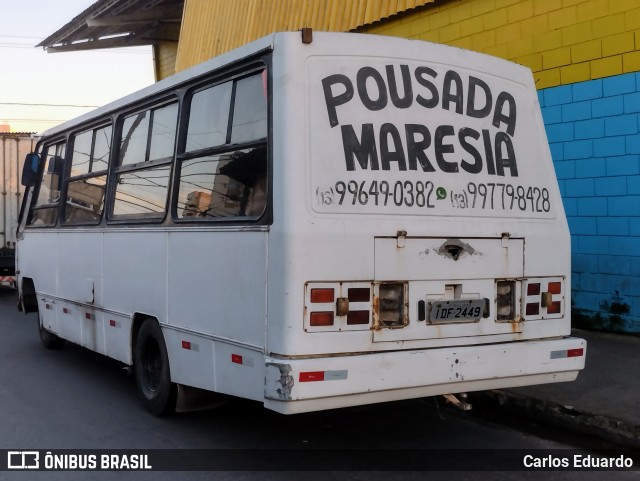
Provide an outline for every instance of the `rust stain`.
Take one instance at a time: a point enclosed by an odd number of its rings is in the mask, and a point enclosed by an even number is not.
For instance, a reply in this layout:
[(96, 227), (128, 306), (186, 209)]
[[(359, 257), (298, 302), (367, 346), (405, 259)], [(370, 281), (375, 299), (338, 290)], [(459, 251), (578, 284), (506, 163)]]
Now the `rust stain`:
[(471, 256), (476, 255), (482, 255), (474, 249), (470, 244), (462, 242), (460, 239), (455, 239), (451, 238), (446, 240), (440, 247), (439, 249), (434, 251), (439, 255), (445, 257), (450, 258), (456, 261), (464, 254), (467, 254)]
[(511, 327), (511, 331), (514, 333), (521, 333), (522, 319), (520, 315), (518, 315), (515, 320), (509, 321), (509, 323)]
[(379, 323), (379, 297), (377, 297), (374, 293), (373, 298), (372, 304), (373, 310), (372, 315), (373, 317), (372, 330), (376, 331), (380, 331), (381, 327)]

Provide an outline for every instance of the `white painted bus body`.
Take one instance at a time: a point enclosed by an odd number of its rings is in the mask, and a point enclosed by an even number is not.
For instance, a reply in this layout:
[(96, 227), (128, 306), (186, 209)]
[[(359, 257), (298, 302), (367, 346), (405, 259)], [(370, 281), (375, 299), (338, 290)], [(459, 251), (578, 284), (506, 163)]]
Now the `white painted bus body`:
[[(42, 325), (58, 336), (132, 365), (132, 326), (137, 315), (158, 319), (169, 355), (172, 382), (260, 401), (269, 409), (288, 414), (433, 395), (573, 380), (584, 366), (585, 340), (570, 337), (570, 239), (530, 70), (489, 56), (435, 44), (374, 36), (314, 33), (313, 43), (302, 45), (299, 32), (272, 35), (212, 60), (104, 108), (112, 109), (259, 51), (273, 49), (270, 75), (272, 108), (270, 141), (272, 150), (271, 225), (220, 226), (213, 223), (194, 226), (136, 225), (124, 228), (25, 229), (18, 250), (20, 276), (34, 279)], [(386, 285), (402, 285), (401, 325), (381, 325), (379, 296)], [(477, 308), (486, 299), (486, 310), (472, 319), (434, 319), (434, 310), (448, 301), (454, 310), (467, 300)], [(496, 300), (500, 281), (513, 283), (513, 318), (499, 321)], [(489, 150), (500, 159), (503, 175), (489, 172), (484, 130), (491, 144), (501, 138), (501, 151)], [(363, 139), (373, 131), (378, 166), (365, 150)], [(369, 299), (347, 302), (350, 289), (369, 290)], [(312, 290), (335, 293), (329, 302), (312, 302)], [(400, 81), (408, 71), (413, 93), (410, 104)], [(477, 101), (468, 105), (469, 78), (474, 77)], [(390, 94), (388, 65), (400, 87)], [(478, 93), (489, 87), (493, 105), (486, 116), (487, 98)], [(496, 120), (495, 103), (500, 93), (505, 104)], [(311, 313), (320, 313), (320, 325), (311, 325)], [(385, 106), (380, 91), (380, 78), (387, 89)], [(360, 312), (357, 323), (348, 322), (350, 312)]]

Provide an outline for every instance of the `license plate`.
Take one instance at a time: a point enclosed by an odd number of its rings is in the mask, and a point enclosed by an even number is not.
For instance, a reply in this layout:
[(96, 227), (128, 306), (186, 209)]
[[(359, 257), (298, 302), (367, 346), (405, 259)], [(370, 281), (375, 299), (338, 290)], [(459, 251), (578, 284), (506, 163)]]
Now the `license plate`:
[(429, 318), (429, 323), (473, 322), (477, 322), (482, 318), (485, 305), (485, 299), (473, 299), (470, 300), (433, 301), (429, 303), (430, 307)]

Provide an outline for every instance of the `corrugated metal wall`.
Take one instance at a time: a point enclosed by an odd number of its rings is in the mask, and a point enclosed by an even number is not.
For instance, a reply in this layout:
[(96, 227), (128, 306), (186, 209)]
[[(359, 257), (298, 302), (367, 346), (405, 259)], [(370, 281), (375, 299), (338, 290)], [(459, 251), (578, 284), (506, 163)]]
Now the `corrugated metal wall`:
[(162, 42), (155, 45), (153, 50), (154, 54), (155, 77), (156, 81), (163, 79), (175, 73), (176, 60), (178, 48), (178, 44), (174, 42)]
[(307, 26), (320, 31), (347, 31), (432, 2), (435, 0), (239, 0), (186, 0), (176, 66), (177, 72), (276, 31), (295, 31)]

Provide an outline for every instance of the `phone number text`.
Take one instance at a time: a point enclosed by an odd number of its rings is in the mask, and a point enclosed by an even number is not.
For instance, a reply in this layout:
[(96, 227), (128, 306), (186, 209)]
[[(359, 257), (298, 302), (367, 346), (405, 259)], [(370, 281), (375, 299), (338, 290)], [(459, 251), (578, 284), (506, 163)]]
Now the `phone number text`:
[(455, 209), (516, 211), (536, 213), (547, 213), (551, 211), (551, 199), (548, 189), (535, 186), (514, 185), (507, 183), (479, 183), (469, 182), (465, 188), (451, 189), (436, 185), (431, 181), (370, 181), (340, 180), (328, 189), (316, 188), (317, 203), (321, 206), (340, 205), (415, 207), (422, 208), (441, 208), (448, 204)]
[(322, 205), (365, 205), (385, 206), (389, 205), (426, 208), (434, 208), (435, 187), (432, 181), (398, 181), (394, 182), (380, 181), (363, 181), (359, 182), (353, 180), (349, 181), (337, 181), (332, 188), (322, 191), (318, 188), (316, 192), (318, 203)]
[(452, 207), (462, 209), (503, 210), (518, 210), (523, 212), (527, 211), (537, 213), (548, 213), (551, 209), (550, 195), (548, 189), (532, 186), (515, 185), (504, 183), (477, 183), (469, 182), (466, 189), (459, 192), (451, 191), (450, 196)]

